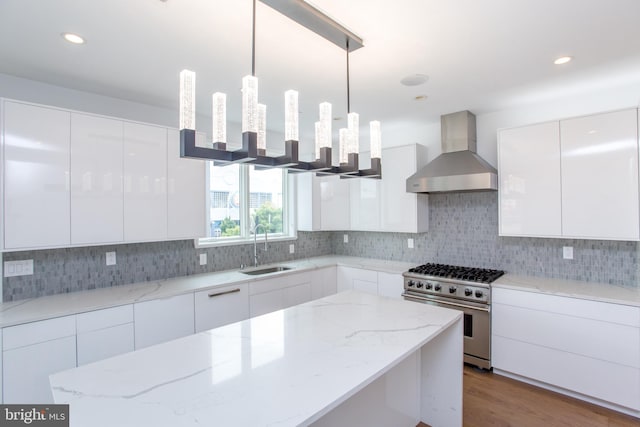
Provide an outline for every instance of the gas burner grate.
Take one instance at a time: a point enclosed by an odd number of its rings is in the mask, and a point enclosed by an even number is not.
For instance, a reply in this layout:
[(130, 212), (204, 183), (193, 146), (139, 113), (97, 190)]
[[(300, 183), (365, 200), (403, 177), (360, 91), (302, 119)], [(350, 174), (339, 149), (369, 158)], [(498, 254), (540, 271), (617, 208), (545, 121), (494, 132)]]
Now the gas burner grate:
[(491, 283), (500, 277), (505, 273), (502, 270), (488, 269), (449, 265), (443, 264), (428, 263), (409, 269), (409, 273), (415, 273), (429, 276), (438, 277), (483, 283)]

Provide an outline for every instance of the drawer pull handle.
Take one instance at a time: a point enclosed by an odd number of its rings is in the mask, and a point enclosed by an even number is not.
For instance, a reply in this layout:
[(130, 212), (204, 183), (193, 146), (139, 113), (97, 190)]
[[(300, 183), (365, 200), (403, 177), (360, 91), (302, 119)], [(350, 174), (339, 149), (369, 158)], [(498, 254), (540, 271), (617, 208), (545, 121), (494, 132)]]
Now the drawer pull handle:
[(236, 288), (230, 290), (207, 294), (211, 298), (224, 295), (233, 293), (240, 292), (240, 288)]

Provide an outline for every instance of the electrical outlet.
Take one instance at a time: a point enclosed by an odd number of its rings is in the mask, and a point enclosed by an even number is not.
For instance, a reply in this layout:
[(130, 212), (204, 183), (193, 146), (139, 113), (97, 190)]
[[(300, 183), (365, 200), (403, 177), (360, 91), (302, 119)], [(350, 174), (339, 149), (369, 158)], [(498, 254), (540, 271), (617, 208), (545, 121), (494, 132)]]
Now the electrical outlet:
[(4, 277), (12, 277), (29, 275), (33, 275), (33, 261), (31, 258), (30, 260), (12, 261), (8, 261), (4, 262)]
[(201, 266), (203, 266), (207, 264), (207, 254), (205, 253), (201, 253), (199, 256), (199, 262)]
[(295, 246), (294, 244), (290, 244), (289, 247), (289, 252), (290, 254), (294, 254), (295, 252)]
[(107, 266), (111, 266), (116, 265), (116, 252), (114, 251), (110, 252), (106, 252), (106, 264)]
[(343, 241), (344, 243), (348, 243), (349, 241), (349, 239), (348, 234), (344, 234), (343, 237)]
[(563, 246), (563, 259), (572, 260), (573, 258), (573, 247), (569, 246), (565, 246), (564, 248)]
[(407, 243), (409, 249), (413, 249), (414, 247), (414, 239), (412, 238), (408, 238)]

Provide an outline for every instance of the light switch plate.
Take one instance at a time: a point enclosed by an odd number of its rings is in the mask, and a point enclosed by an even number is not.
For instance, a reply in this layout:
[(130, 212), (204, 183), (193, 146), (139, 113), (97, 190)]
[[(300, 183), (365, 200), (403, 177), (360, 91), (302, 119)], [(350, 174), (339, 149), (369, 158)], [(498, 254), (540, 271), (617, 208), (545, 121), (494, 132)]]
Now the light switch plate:
[(343, 241), (344, 243), (348, 243), (349, 239), (348, 234), (344, 234), (343, 237)]
[(13, 277), (29, 275), (33, 275), (34, 267), (32, 258), (31, 260), (12, 261), (8, 261), (4, 262), (4, 277)]
[(106, 252), (106, 264), (107, 266), (111, 266), (116, 265), (116, 252), (114, 251), (110, 252)]
[(563, 249), (563, 259), (573, 260), (573, 247), (569, 246), (564, 246)]
[(201, 253), (199, 256), (199, 262), (201, 266), (203, 266), (207, 264), (207, 254), (205, 253)]
[(409, 249), (413, 249), (414, 247), (414, 239), (412, 238), (408, 238), (407, 240), (407, 244)]
[(295, 252), (295, 246), (294, 244), (290, 244), (289, 247), (289, 252), (290, 254), (294, 254)]

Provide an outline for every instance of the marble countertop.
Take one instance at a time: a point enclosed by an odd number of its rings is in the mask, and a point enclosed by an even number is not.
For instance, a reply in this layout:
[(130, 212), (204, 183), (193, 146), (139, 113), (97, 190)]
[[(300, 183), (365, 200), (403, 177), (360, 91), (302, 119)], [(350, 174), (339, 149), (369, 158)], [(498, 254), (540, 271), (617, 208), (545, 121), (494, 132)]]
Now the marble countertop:
[(348, 291), (307, 303), (52, 375), (50, 381), (56, 403), (70, 403), (71, 425), (82, 426), (180, 426), (201, 425), (240, 426), (289, 426), (306, 425), (317, 420), (389, 370), (461, 318), (461, 312), (418, 303), (381, 297), (354, 291)]
[(501, 288), (535, 292), (568, 297), (584, 299), (634, 306), (640, 306), (640, 288), (631, 288), (607, 284), (538, 277), (521, 276), (509, 274), (506, 274), (492, 283), (492, 288)]
[(292, 270), (257, 276), (244, 275), (239, 269), (180, 277), (97, 289), (22, 300), (0, 304), (0, 328), (36, 321), (139, 302), (162, 298), (166, 298), (186, 293), (239, 283), (246, 283), (315, 269), (335, 265), (340, 265), (399, 274), (414, 266), (414, 263), (398, 262), (356, 257), (334, 256), (327, 256), (282, 262), (276, 264), (292, 267)]

